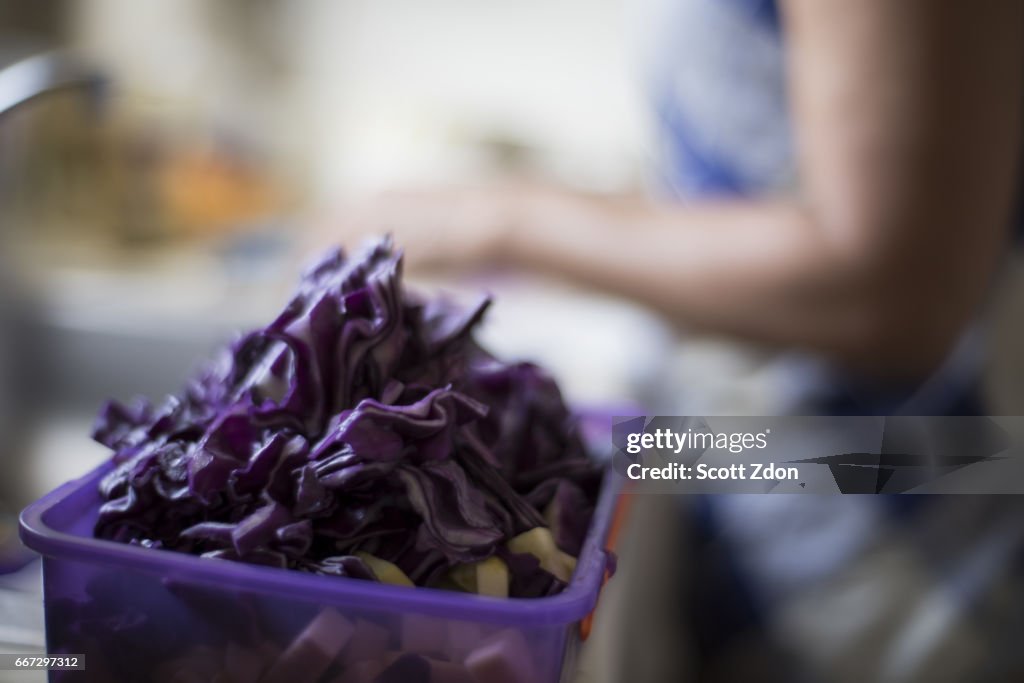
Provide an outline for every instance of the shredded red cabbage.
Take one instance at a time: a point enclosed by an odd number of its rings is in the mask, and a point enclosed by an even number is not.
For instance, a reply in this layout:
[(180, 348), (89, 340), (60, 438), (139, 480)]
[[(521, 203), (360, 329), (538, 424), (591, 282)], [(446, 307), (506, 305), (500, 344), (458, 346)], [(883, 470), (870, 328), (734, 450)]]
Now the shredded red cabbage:
[(452, 566), (498, 555), (509, 567), (511, 596), (528, 597), (557, 593), (565, 584), (541, 568), (534, 557), (510, 553), (502, 543), (536, 526), (550, 526), (558, 548), (574, 556), (580, 551), (599, 484), (600, 471), (587, 457), (570, 414), (554, 381), (534, 364), (501, 362), (480, 347), (471, 336), (490, 302), (463, 311), (444, 301), (424, 301), (403, 290), (400, 253), (385, 239), (350, 260), (339, 248), (307, 272), (287, 308), (267, 327), (243, 335), (191, 381), (184, 391), (155, 406), (141, 399), (128, 406), (111, 401), (98, 416), (93, 437), (113, 450), (116, 467), (100, 483), (104, 502), (94, 532), (99, 537), (151, 547), (338, 576), (372, 580), (374, 573), (355, 553), (367, 553), (397, 565), (416, 585), (436, 585)]

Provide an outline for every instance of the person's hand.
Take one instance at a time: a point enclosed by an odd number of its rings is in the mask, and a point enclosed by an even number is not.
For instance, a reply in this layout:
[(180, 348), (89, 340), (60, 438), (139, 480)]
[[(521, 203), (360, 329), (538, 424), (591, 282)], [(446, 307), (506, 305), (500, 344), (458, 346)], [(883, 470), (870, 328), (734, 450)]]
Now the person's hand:
[(345, 203), (331, 210), (317, 222), (315, 240), (318, 246), (337, 243), (354, 246), (373, 236), (392, 234), (397, 246), (404, 250), (406, 265), (418, 269), (461, 269), (491, 266), (503, 260), (511, 233), (517, 229), (520, 203), (524, 200), (525, 187), (509, 185), (457, 186), (429, 188), (395, 189)]

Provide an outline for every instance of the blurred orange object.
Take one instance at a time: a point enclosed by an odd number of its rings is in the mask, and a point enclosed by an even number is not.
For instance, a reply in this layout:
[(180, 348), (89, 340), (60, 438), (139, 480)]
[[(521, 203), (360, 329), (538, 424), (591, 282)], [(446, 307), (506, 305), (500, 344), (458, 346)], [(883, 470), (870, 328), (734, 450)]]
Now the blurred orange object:
[[(628, 486), (622, 490), (617, 501), (605, 547), (608, 552), (616, 552), (622, 531), (628, 518), (635, 494), (631, 490)], [(592, 630), (596, 607), (580, 622), (580, 636), (583, 641), (587, 640)], [(606, 570), (602, 586), (611, 578), (611, 572)]]
[(267, 175), (252, 165), (215, 149), (205, 148), (193, 148), (180, 152), (173, 152), (168, 155), (158, 173), (157, 192), (166, 213), (169, 227), (186, 235), (201, 236), (235, 231), (274, 215), (283, 208), (283, 193)]

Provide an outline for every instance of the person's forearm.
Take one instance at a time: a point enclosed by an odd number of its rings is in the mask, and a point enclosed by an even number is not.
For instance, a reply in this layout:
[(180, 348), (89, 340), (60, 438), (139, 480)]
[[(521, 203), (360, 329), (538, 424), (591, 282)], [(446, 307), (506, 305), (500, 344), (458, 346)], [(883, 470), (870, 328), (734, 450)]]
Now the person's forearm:
[(679, 206), (571, 195), (540, 195), (530, 199), (506, 250), (515, 260), (644, 301), (681, 323), (768, 343), (812, 349), (876, 375), (919, 377), (935, 366), (979, 307), (1006, 242), (1020, 140), (1024, 77), (1022, 4), (995, 1), (978, 3), (869, 0), (790, 0), (780, 3), (787, 45), (787, 89), (794, 125), (799, 184), (793, 201), (747, 201)]
[[(907, 282), (902, 274), (916, 271), (908, 262), (895, 267), (875, 262), (834, 238), (798, 203), (784, 200), (711, 203), (680, 207), (629, 199), (618, 201), (574, 195), (548, 196), (525, 209), (508, 241), (507, 256), (525, 266), (557, 274), (643, 302), (684, 326), (733, 335), (769, 344), (807, 348), (854, 367), (882, 375), (916, 377), (930, 370), (943, 356), (955, 333), (942, 316), (936, 326), (921, 307), (930, 289), (923, 283)], [(942, 298), (941, 287), (930, 292), (933, 297)]]

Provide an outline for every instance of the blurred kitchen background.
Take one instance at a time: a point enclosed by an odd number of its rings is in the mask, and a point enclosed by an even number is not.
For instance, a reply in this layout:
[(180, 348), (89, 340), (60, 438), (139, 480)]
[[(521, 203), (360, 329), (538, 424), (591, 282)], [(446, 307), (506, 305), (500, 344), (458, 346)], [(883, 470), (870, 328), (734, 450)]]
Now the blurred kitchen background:
[[(264, 321), (282, 305), (308, 251), (310, 226), (344, 198), (395, 185), (473, 180), (512, 173), (529, 174), (590, 190), (643, 190), (656, 153), (636, 76), (644, 47), (625, 0), (525, 0), (510, 4), (465, 0), (218, 0), (94, 0), (0, 1), (0, 182), (0, 418), (5, 456), (25, 466), (3, 486), (14, 509), (103, 455), (83, 437), (95, 408), (108, 396), (157, 395), (177, 388), (184, 373), (234, 330)], [(440, 282), (454, 292), (492, 289), (501, 299), (490, 315), (486, 341), (503, 354), (536, 358), (554, 369), (573, 401), (594, 403), (636, 400), (677, 414), (778, 412), (781, 391), (769, 356), (720, 340), (678, 339), (652, 315), (633, 305), (555, 283), (493, 275), (485, 279)], [(1008, 267), (994, 307), (990, 389), (995, 414), (1024, 410), (1024, 370), (1013, 364), (1024, 276), (1020, 267)], [(668, 397), (659, 386), (685, 387)]]
[[(14, 548), (13, 512), (30, 499), (91, 468), (106, 453), (87, 438), (93, 414), (106, 397), (156, 396), (178, 388), (185, 373), (235, 330), (265, 321), (284, 304), (301, 262), (310, 224), (333, 204), (348, 196), (402, 183), (456, 181), (523, 171), (594, 191), (643, 189), (654, 153), (634, 73), (637, 52), (626, 0), (522, 0), (502, 3), (473, 0), (52, 0), (0, 2), (0, 419), (2, 472), (0, 547)], [(632, 401), (676, 414), (776, 412), (780, 387), (765, 354), (719, 340), (678, 338), (652, 314), (628, 303), (570, 289), (562, 284), (496, 275), (483, 279), (423, 283), (459, 293), (486, 287), (497, 294), (484, 339), (501, 354), (534, 358), (552, 368), (573, 402), (610, 404)], [(996, 415), (1024, 412), (1024, 371), (1012, 351), (1023, 347), (1024, 269), (1018, 262), (1007, 269), (991, 317), (993, 336), (989, 389)], [(0, 624), (0, 643), (40, 637), (30, 614), (23, 624)], [(685, 388), (670, 397), (660, 392), (665, 385)]]

